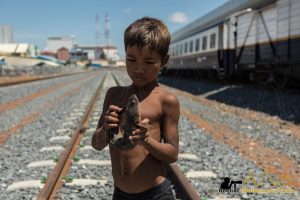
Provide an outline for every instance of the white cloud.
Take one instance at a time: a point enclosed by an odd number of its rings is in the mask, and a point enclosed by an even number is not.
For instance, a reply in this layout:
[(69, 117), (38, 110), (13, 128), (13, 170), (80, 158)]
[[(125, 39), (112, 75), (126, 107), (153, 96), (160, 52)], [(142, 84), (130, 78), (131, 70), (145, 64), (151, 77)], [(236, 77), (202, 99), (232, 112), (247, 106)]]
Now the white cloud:
[(186, 14), (181, 12), (176, 12), (174, 13), (169, 16), (169, 20), (175, 23), (178, 23), (183, 24), (188, 22), (188, 18)]

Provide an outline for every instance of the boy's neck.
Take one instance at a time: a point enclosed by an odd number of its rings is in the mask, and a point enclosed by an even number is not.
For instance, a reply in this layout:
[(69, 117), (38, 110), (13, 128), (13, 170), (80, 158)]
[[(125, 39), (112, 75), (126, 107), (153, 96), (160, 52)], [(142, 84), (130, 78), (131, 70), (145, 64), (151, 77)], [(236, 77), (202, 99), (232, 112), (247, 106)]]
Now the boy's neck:
[(143, 86), (137, 85), (133, 83), (130, 87), (133, 92), (143, 92), (147, 93), (151, 91), (156, 87), (158, 86), (158, 84), (157, 80), (155, 80), (151, 82), (146, 84), (146, 85)]

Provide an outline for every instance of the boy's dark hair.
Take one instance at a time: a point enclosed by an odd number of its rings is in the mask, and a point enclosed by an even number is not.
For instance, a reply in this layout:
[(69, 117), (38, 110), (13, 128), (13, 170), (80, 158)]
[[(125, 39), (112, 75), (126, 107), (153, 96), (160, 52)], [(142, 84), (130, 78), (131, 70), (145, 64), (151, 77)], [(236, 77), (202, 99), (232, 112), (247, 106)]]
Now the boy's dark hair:
[(153, 18), (148, 17), (144, 17), (142, 18), (137, 20), (130, 24), (125, 31), (124, 35), (125, 51), (128, 49), (126, 48), (136, 45), (140, 49), (147, 45), (152, 51), (157, 51), (160, 55), (162, 59), (166, 56), (169, 50), (170, 39), (171, 37), (167, 27), (161, 20)]

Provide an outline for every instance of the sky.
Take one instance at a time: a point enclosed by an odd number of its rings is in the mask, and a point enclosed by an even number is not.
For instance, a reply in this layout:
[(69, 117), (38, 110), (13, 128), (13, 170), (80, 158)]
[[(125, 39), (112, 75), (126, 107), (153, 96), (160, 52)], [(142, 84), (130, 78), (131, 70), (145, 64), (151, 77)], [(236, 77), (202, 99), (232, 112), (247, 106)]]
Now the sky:
[(47, 38), (55, 36), (74, 36), (76, 42), (80, 45), (96, 45), (96, 14), (99, 18), (98, 24), (100, 36), (100, 45), (106, 45), (107, 43), (104, 33), (105, 29), (105, 16), (109, 15), (110, 39), (110, 44), (118, 47), (121, 57), (124, 58), (125, 51), (123, 41), (123, 34), (128, 25), (135, 20), (145, 16), (155, 17), (161, 19), (168, 27), (171, 34), (193, 21), (225, 3), (229, 0), (105, 0), (13, 0), (0, 0), (0, 25), (9, 25), (13, 27), (14, 41), (17, 43), (29, 43), (37, 45), (42, 50), (46, 49), (47, 42)]

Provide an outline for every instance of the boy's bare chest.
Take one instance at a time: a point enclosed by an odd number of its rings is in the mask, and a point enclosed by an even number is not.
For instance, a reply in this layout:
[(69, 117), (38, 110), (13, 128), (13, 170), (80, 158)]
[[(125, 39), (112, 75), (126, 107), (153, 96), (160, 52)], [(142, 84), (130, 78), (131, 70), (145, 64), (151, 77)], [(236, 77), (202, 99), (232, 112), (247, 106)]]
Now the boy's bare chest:
[[(162, 118), (162, 104), (159, 97), (160, 93), (158, 92), (154, 92), (148, 95), (149, 96), (139, 98), (139, 100), (141, 115), (142, 120), (146, 118), (149, 119), (150, 123), (160, 122)], [(119, 106), (120, 107), (125, 107), (127, 103), (127, 101), (130, 95), (130, 93), (126, 93), (128, 94), (123, 95), (122, 101), (120, 98), (114, 99), (114, 104)]]
[(162, 107), (161, 102), (156, 99), (149, 100), (145, 99), (147, 100), (140, 102), (141, 110), (141, 115), (142, 119), (147, 118), (149, 119), (150, 123), (159, 122), (161, 121), (162, 115)]

